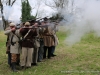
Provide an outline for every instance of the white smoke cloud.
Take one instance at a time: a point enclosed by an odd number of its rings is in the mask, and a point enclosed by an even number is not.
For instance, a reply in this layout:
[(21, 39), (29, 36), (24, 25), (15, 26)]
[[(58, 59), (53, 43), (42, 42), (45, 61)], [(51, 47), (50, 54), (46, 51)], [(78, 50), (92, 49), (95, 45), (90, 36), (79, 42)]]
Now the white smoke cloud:
[(17, 0), (13, 6), (5, 5), (3, 5), (3, 14), (2, 15), (4, 16), (5, 20), (7, 20), (15, 23), (19, 23), (20, 22), (21, 12), (21, 5), (20, 1)]
[[(97, 36), (100, 36), (100, 0), (86, 0), (88, 1), (84, 0), (82, 1), (84, 2), (79, 2), (79, 0), (76, 0), (76, 3), (74, 5), (74, 11), (69, 13), (67, 11), (66, 15), (65, 12), (61, 15), (64, 15), (66, 20), (67, 20), (66, 23), (68, 25), (70, 25), (70, 33), (66, 40), (66, 43), (67, 41), (68, 45), (72, 45), (75, 44), (75, 43), (80, 41), (82, 37), (83, 35), (84, 37), (84, 34), (91, 32), (89, 31), (94, 31)], [(67, 15), (72, 14), (70, 17)]]
[(6, 20), (8, 20), (10, 16), (10, 14), (14, 13), (13, 12), (13, 8), (10, 6), (3, 6), (4, 10), (3, 11), (3, 15)]

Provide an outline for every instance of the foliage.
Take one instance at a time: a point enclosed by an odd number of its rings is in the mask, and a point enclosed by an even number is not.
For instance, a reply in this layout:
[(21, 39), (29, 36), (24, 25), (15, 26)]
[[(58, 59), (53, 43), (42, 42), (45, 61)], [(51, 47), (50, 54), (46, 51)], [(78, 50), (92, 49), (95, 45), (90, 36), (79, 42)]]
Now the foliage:
[(26, 0), (22, 2), (22, 13), (21, 20), (22, 22), (26, 22), (28, 20), (36, 18), (35, 17), (31, 15), (31, 7), (28, 0)]
[(55, 15), (51, 17), (50, 16), (50, 20), (59, 20), (60, 21), (64, 18), (58, 14)]

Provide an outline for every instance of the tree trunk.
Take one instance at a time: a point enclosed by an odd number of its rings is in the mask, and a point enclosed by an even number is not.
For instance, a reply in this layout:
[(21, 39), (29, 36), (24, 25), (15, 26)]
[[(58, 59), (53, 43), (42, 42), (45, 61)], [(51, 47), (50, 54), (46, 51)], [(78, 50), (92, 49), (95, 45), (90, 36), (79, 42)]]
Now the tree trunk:
[[(8, 27), (8, 21), (5, 20), (3, 14), (2, 16), (3, 28), (5, 31), (6, 27)], [(3, 6), (1, 2), (1, 0), (0, 0), (1, 12), (2, 15), (3, 13)]]

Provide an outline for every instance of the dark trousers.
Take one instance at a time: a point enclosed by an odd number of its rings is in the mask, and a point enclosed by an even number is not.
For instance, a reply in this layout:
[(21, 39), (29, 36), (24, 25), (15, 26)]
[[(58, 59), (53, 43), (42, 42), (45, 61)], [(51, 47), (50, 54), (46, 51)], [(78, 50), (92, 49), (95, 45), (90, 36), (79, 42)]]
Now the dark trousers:
[(38, 61), (41, 61), (43, 59), (44, 47), (44, 42), (42, 38), (40, 38), (40, 45), (38, 53)]
[(45, 60), (47, 51), (48, 49), (48, 53), (47, 57), (50, 58), (51, 57), (51, 53), (52, 47), (44, 46), (44, 52), (43, 57)]
[(44, 45), (40, 45), (38, 53), (38, 61), (41, 61), (43, 58), (44, 49)]
[(55, 50), (55, 46), (52, 46), (51, 55), (54, 54)]
[(8, 52), (8, 63), (11, 67), (11, 54), (12, 53)]

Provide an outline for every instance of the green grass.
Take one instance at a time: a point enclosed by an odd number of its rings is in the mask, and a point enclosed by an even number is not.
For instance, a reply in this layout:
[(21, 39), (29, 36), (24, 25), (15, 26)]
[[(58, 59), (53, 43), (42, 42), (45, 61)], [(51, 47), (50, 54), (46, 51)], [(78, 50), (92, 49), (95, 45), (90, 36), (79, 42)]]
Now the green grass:
[(67, 34), (66, 29), (65, 31), (61, 31), (57, 32), (57, 36), (59, 37), (59, 42), (60, 42), (58, 46), (57, 45), (55, 54), (57, 54), (57, 56), (51, 59), (47, 59), (43, 62), (37, 64), (39, 65), (37, 67), (33, 67), (29, 69), (23, 70), (18, 71), (20, 72), (14, 73), (12, 72), (7, 63), (7, 57), (5, 44), (6, 40), (6, 37), (3, 32), (0, 32), (0, 75), (100, 75), (100, 46), (100, 38), (97, 37), (92, 34), (94, 33), (89, 33), (84, 36), (81, 41), (77, 43), (72, 46), (70, 46), (66, 45), (66, 42), (64, 42), (67, 36)]

